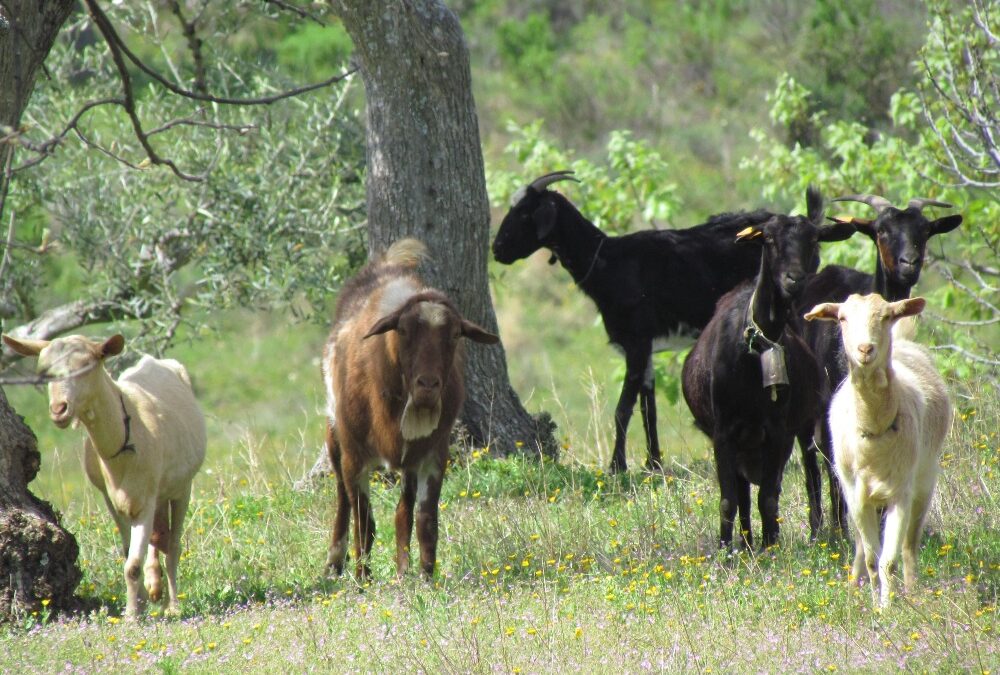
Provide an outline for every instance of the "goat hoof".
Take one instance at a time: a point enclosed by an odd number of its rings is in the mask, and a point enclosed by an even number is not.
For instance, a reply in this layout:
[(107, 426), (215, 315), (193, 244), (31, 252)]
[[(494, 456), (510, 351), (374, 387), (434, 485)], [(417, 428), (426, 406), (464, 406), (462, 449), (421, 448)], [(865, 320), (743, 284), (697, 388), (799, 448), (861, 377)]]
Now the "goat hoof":
[(167, 618), (181, 618), (181, 610), (179, 604), (175, 603), (170, 603), (167, 607), (163, 612), (163, 616)]

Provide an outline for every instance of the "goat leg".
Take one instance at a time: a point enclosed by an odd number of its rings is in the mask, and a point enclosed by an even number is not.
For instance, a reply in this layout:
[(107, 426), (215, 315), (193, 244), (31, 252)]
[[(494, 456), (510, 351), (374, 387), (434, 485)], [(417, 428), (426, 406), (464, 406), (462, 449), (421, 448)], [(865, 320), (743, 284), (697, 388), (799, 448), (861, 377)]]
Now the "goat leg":
[(627, 471), (627, 464), (625, 451), (627, 431), (639, 391), (645, 362), (639, 363), (627, 354), (626, 359), (626, 373), (621, 392), (615, 411), (615, 421), (616, 429), (615, 444), (610, 469), (610, 473), (618, 473)]
[(439, 501), (443, 476), (443, 468), (437, 472), (429, 472), (420, 476), (418, 483), (417, 506), (417, 536), (420, 547), (421, 569), (425, 578), (430, 579), (433, 575), (436, 563), (436, 551), (438, 539), (439, 519)]
[(648, 455), (645, 468), (650, 471), (662, 471), (662, 463), (657, 432), (657, 420), (655, 394), (655, 379), (653, 367), (652, 354), (650, 354), (647, 364), (644, 378), (640, 392), (640, 408), (646, 439)]
[(817, 449), (814, 445), (814, 434), (810, 431), (803, 431), (798, 437), (806, 484), (808, 508), (808, 514), (810, 529), (810, 540), (814, 540), (818, 537), (823, 525), (822, 496), (822, 475), (817, 456)]
[(402, 478), (401, 493), (395, 514), (396, 564), (397, 576), (402, 577), (409, 568), (410, 558), (410, 544), (413, 525), (413, 515), (418, 479), (416, 474), (411, 471), (405, 471)]

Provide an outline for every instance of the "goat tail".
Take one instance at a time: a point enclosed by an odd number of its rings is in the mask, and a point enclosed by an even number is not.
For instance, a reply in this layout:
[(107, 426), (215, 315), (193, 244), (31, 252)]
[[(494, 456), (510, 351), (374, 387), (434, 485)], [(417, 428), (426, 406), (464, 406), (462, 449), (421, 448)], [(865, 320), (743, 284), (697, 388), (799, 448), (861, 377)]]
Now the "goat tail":
[(394, 265), (411, 268), (415, 267), (422, 261), (429, 257), (426, 245), (417, 239), (413, 238), (404, 238), (393, 243), (385, 253), (381, 261), (383, 264)]

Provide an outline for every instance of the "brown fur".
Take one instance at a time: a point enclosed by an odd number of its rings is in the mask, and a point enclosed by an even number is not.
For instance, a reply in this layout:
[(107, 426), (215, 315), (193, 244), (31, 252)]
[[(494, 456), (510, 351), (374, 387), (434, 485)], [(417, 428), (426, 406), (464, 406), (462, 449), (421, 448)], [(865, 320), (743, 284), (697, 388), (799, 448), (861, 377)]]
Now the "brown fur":
[(323, 369), (328, 391), (327, 445), (337, 478), (338, 502), (327, 563), (328, 570), (340, 575), (346, 558), (346, 533), (353, 514), (356, 573), (361, 578), (370, 574), (367, 562), (376, 529), (367, 494), (370, 472), (379, 465), (402, 472), (402, 494), (396, 510), (396, 565), (399, 576), (408, 569), (410, 540), (415, 508), (422, 571), (430, 577), (435, 567), (438, 523), (438, 500), (447, 460), (449, 434), (464, 401), (462, 336), (482, 343), (495, 343), (499, 339), (462, 317), (451, 301), (440, 291), (426, 288), (414, 269), (423, 256), (423, 246), (414, 240), (403, 240), (391, 247), (384, 257), (366, 266), (342, 291), (334, 325), (324, 351)]

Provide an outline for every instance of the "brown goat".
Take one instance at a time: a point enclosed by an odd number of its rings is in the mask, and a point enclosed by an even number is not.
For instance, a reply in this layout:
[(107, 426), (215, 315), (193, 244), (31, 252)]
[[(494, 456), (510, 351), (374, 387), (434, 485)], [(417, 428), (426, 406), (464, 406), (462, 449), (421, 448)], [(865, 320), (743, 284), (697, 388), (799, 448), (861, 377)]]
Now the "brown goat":
[(328, 395), (327, 445), (337, 480), (337, 508), (327, 562), (327, 572), (342, 573), (347, 553), (346, 536), (352, 512), (354, 520), (354, 549), (359, 579), (370, 575), (368, 559), (376, 532), (369, 499), (370, 472), (380, 465), (402, 473), (402, 492), (395, 516), (397, 575), (403, 575), (408, 568), (414, 504), (422, 572), (429, 577), (434, 572), (438, 531), (438, 501), (447, 461), (450, 432), (464, 400), (462, 337), (490, 345), (500, 339), (464, 318), (444, 293), (425, 287), (415, 268), (427, 252), (423, 244), (413, 238), (395, 242), (383, 257), (367, 265), (342, 290), (331, 334), (324, 349), (323, 372)]

